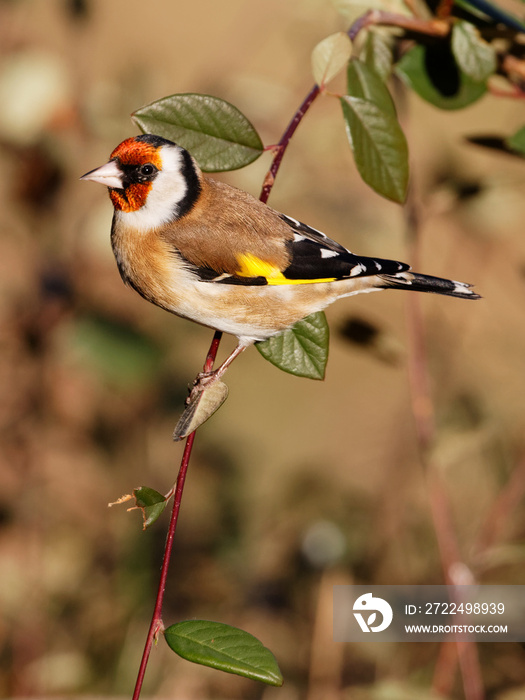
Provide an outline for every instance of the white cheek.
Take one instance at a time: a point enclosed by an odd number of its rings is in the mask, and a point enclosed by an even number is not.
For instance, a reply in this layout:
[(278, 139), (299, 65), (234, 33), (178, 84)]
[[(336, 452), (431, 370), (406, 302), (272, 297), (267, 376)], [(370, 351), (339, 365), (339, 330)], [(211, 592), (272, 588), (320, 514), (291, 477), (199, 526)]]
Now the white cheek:
[(178, 206), (185, 196), (188, 188), (186, 181), (182, 174), (182, 156), (180, 150), (164, 146), (161, 150), (162, 168), (154, 179), (145, 205), (135, 212), (127, 212), (117, 211), (116, 216), (126, 225), (139, 230), (148, 231), (175, 219), (178, 213)]

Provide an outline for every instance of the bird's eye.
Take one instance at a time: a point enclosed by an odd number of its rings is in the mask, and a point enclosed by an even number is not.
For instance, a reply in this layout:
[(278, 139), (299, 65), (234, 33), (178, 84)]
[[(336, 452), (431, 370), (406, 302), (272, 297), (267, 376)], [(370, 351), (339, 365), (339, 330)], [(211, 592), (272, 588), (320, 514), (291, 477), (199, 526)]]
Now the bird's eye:
[(147, 163), (149, 164), (142, 165), (140, 169), (140, 174), (143, 176), (147, 177), (152, 176), (156, 169), (152, 164)]

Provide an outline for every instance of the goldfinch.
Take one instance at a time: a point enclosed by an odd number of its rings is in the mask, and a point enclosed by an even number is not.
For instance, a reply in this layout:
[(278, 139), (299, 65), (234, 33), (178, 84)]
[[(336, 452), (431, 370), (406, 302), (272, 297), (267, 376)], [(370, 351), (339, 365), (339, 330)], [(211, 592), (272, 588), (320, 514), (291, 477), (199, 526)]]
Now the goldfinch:
[(469, 299), (480, 298), (468, 284), (410, 272), (407, 264), (390, 260), (357, 256), (319, 231), (274, 210), (245, 192), (203, 175), (190, 153), (176, 144), (159, 136), (147, 134), (126, 139), (112, 152), (108, 163), (83, 175), (81, 179), (107, 185), (114, 210), (111, 234), (111, 243), (122, 279), (147, 300), (170, 312), (216, 330), (232, 334), (238, 338), (237, 348), (216, 371), (200, 378), (199, 390), (221, 376), (231, 363), (246, 347), (280, 333), (312, 313), (323, 309), (337, 299), (359, 293), (388, 289), (400, 289), (429, 292)]

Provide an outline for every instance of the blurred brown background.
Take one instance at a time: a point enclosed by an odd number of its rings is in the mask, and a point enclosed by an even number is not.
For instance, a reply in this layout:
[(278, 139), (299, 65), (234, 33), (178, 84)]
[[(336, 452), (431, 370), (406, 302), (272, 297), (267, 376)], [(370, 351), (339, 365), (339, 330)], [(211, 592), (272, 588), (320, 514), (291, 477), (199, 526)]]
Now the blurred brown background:
[[(312, 83), (309, 54), (318, 41), (348, 24), (328, 0), (186, 2), (122, 0), (0, 1), (0, 200), (0, 352), (0, 695), (130, 695), (153, 604), (168, 517), (143, 534), (139, 514), (106, 504), (142, 484), (167, 492), (175, 478), (183, 447), (170, 441), (188, 384), (203, 364), (212, 332), (157, 310), (121, 284), (108, 242), (112, 208), (104, 189), (77, 181), (81, 174), (105, 162), (114, 145), (136, 132), (128, 114), (149, 101), (177, 92), (205, 92), (232, 101), (251, 119), (267, 144), (275, 143)], [(238, 625), (257, 635), (276, 654), (286, 680), (283, 689), (272, 689), (183, 662), (161, 641), (151, 657), (144, 694), (159, 697), (426, 698), (441, 663), (450, 673), (443, 686), (451, 697), (463, 697), (461, 676), (445, 650), (435, 645), (337, 645), (330, 641), (332, 583), (436, 584), (445, 582), (431, 506), (449, 504), (451, 532), (460, 550), (456, 578), (491, 583), (523, 583), (525, 350), (524, 299), (525, 242), (523, 236), (525, 163), (466, 144), (465, 134), (511, 134), (525, 122), (524, 102), (489, 97), (459, 113), (444, 113), (400, 92), (399, 108), (411, 149), (413, 193), (420, 211), (419, 271), (474, 282), (484, 300), (475, 304), (439, 297), (420, 297), (436, 429), (428, 459), (445, 492), (439, 498), (424, 478), (409, 389), (410, 339), (406, 325), (407, 295), (392, 293), (357, 297), (330, 308), (331, 355), (324, 383), (285, 376), (250, 349), (226, 374), (231, 398), (198, 435), (183, 503), (164, 615), (165, 624), (190, 617), (203, 617)], [(336, 99), (319, 99), (301, 126), (287, 154), (270, 202), (274, 207), (325, 231), (358, 253), (408, 260), (411, 256), (403, 209), (374, 195), (357, 177)], [(478, 649), (484, 686), (489, 696), (507, 700), (525, 697), (525, 653), (518, 644), (483, 644)], [(257, 195), (270, 158), (266, 155), (247, 169), (220, 177)], [(224, 339), (221, 356), (234, 344)]]

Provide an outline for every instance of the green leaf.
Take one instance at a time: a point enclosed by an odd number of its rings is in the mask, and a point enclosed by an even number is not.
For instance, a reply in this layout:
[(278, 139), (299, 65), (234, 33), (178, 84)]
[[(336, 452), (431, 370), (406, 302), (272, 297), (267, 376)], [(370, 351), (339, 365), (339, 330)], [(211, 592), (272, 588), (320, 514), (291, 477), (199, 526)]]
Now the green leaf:
[(476, 82), (483, 82), (495, 72), (497, 64), (496, 61), (496, 54), (493, 47), (488, 43), (482, 39), (477, 29), (473, 24), (463, 21), (459, 21), (454, 26), (452, 30), (451, 48), (458, 65), (464, 74)]
[(256, 347), (263, 357), (282, 370), (297, 376), (320, 380), (324, 379), (325, 371), (328, 358), (329, 338), (329, 329), (324, 312), (317, 312), (312, 314), (285, 331), (264, 341), (256, 343)]
[(392, 72), (393, 61), (392, 42), (391, 36), (382, 32), (380, 29), (370, 29), (367, 33), (363, 54), (363, 59), (367, 66), (373, 70), (380, 76), (385, 82)]
[(180, 656), (190, 661), (275, 686), (282, 686), (283, 678), (274, 656), (261, 642), (252, 635), (242, 630), (225, 624), (203, 620), (190, 620), (177, 623), (167, 628), (164, 633), (167, 642), (171, 649)]
[(315, 46), (312, 53), (312, 70), (316, 84), (322, 87), (329, 82), (343, 69), (350, 58), (352, 51), (352, 44), (348, 36), (345, 32), (339, 32), (327, 37)]
[[(375, 71), (363, 62), (357, 59), (352, 59), (348, 66), (347, 73), (347, 90), (350, 96), (366, 99), (376, 104), (379, 109), (391, 115), (396, 119), (396, 111), (395, 106), (387, 87), (383, 81)], [(347, 136), (353, 149), (352, 135), (351, 131), (347, 129)]]
[(525, 157), (525, 126), (522, 127), (516, 132), (511, 136), (505, 139), (505, 145), (509, 147), (513, 151)]
[(163, 512), (167, 504), (166, 497), (155, 490), (149, 487), (142, 487), (134, 489), (133, 493), (136, 502), (136, 506), (142, 510), (143, 518), (143, 529), (145, 529), (155, 522)]
[(408, 184), (408, 151), (407, 142), (395, 115), (384, 111), (376, 104), (367, 99), (343, 95), (341, 102), (349, 140), (354, 152), (354, 158), (359, 172), (364, 181), (382, 196), (400, 203), (405, 201)]
[(223, 100), (212, 96), (190, 93), (168, 96), (145, 106), (133, 113), (132, 118), (143, 132), (156, 134), (176, 142), (183, 147), (189, 150), (204, 171), (213, 172), (238, 169), (247, 165), (257, 159), (264, 149), (261, 139), (249, 120), (234, 106)]
[(477, 82), (473, 80), (458, 68), (448, 47), (431, 48), (418, 45), (405, 54), (394, 70), (407, 86), (412, 89), (422, 98), (440, 109), (453, 110), (463, 108), (473, 103), (485, 94), (487, 89), (485, 82)]
[(348, 66), (347, 75), (347, 86), (348, 94), (353, 97), (362, 98), (373, 102), (382, 111), (396, 117), (396, 111), (395, 106), (388, 89), (383, 81), (376, 71), (365, 63), (357, 59), (352, 59)]

